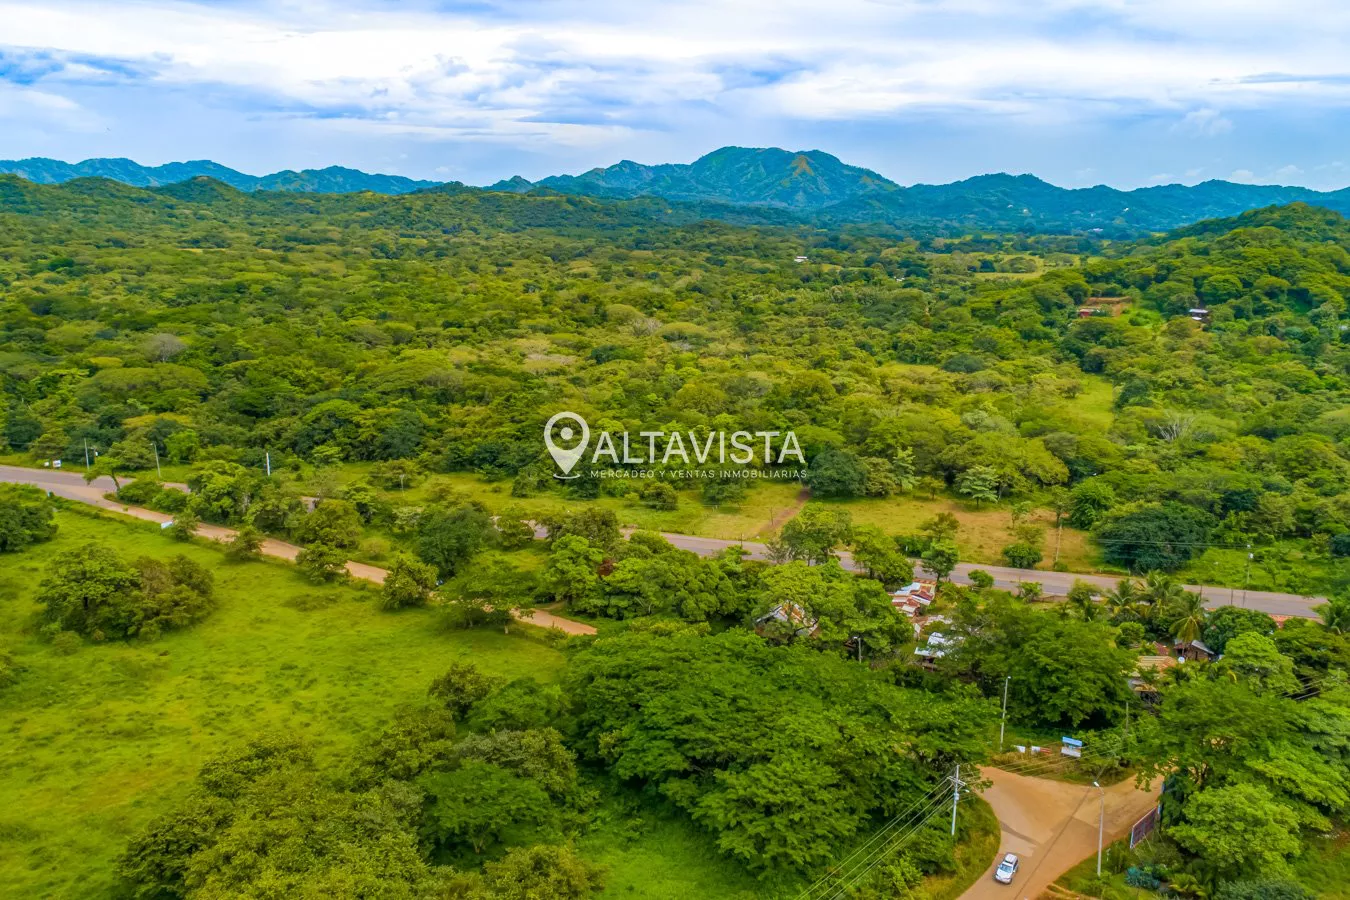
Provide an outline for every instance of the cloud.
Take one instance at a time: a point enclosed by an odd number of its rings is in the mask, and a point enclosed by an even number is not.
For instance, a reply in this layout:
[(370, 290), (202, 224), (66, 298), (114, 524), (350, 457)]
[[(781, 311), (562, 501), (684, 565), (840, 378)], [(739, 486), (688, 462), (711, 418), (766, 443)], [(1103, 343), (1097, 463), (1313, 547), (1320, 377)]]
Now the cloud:
[[(1142, 120), (1181, 143), (1230, 134), (1245, 115), (1277, 110), (1341, 116), (1350, 103), (1342, 36), (1350, 32), (1350, 6), (1326, 0), (1198, 0), (1180, 5), (1168, 0), (834, 0), (824, 16), (818, 3), (801, 0), (666, 0), (660, 4), (596, 0), (488, 0), (460, 3), (314, 0), (209, 2), (56, 0), (0, 0), (0, 83), (68, 98), (83, 108), (99, 107), (96, 96), (177, 96), (260, 123), (307, 127), (315, 142), (340, 137), (413, 142), (458, 142), (519, 149), (669, 147), (683, 134), (707, 135), (708, 149), (732, 136), (767, 142), (769, 135), (857, 130), (903, 122), (936, 133), (1026, 131), (1055, 141), (1093, 127), (1124, 129)], [(1161, 169), (1178, 172), (1212, 160), (1140, 161), (1139, 180)], [(1081, 170), (1089, 160), (1075, 159), (1063, 171)]]
[(1231, 132), (1234, 124), (1217, 110), (1213, 109), (1200, 109), (1189, 112), (1174, 126), (1174, 130), (1186, 134), (1203, 137), (1213, 137)]

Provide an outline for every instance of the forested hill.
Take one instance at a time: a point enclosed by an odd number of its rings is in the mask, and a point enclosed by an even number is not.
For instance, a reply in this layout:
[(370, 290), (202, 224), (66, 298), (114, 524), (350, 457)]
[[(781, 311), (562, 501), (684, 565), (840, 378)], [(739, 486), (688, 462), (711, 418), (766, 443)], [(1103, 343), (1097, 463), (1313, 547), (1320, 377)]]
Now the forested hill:
[(125, 159), (95, 159), (76, 164), (40, 159), (0, 162), (0, 169), (37, 183), (62, 183), (79, 178), (102, 177), (141, 187), (162, 187), (205, 176), (243, 191), (403, 194), (419, 190), (584, 196), (615, 200), (643, 198), (682, 204), (683, 213), (735, 222), (796, 223), (814, 227), (858, 226), (891, 233), (919, 231), (952, 235), (978, 231), (1085, 234), (1117, 239), (1167, 231), (1207, 219), (1233, 216), (1250, 209), (1299, 201), (1350, 214), (1350, 189), (1323, 193), (1300, 187), (1264, 186), (1211, 181), (1192, 186), (1170, 185), (1124, 191), (1104, 186), (1066, 190), (1029, 175), (990, 174), (943, 185), (901, 186), (871, 170), (852, 166), (824, 152), (725, 147), (688, 164), (645, 165), (630, 161), (576, 175), (558, 175), (531, 182), (518, 176), (481, 189), (336, 168), (251, 176), (205, 160), (145, 168)]
[(71, 163), (45, 158), (0, 161), (0, 173), (13, 174), (38, 184), (58, 184), (79, 178), (102, 177), (139, 187), (152, 187), (177, 183), (204, 175), (244, 191), (263, 190), (331, 193), (370, 191), (387, 194), (399, 194), (434, 186), (437, 182), (412, 179), (396, 175), (374, 174), (336, 166), (298, 171), (287, 170), (264, 176), (249, 175), (208, 160), (169, 163), (158, 166), (144, 166), (123, 158), (100, 158)]
[[(34, 459), (80, 455), (85, 442), (128, 463), (179, 430), (201, 458), (254, 466), (269, 451), (273, 464), (410, 460), (427, 469), (517, 480), (521, 492), (557, 490), (538, 437), (549, 412), (567, 408), (617, 431), (722, 428), (796, 430), (811, 463), (811, 489), (849, 496), (887, 490), (890, 462), (903, 450), (907, 476), (954, 488), (977, 475), (991, 479), (1004, 499), (1035, 498), (1060, 485), (1092, 497), (1096, 516), (1165, 508), (1225, 546), (1296, 540), (1316, 549), (1350, 530), (1350, 252), (1350, 225), (1336, 213), (1300, 205), (1268, 209), (1129, 244), (1050, 236), (900, 239), (863, 233), (700, 220), (694, 204), (438, 190), (399, 196), (244, 193), (207, 179), (147, 191), (93, 178), (46, 187), (0, 177), (0, 421), (8, 447)], [(586, 481), (565, 490), (599, 492), (602, 485)], [(1198, 305), (1210, 310), (1206, 324), (1189, 318)]]

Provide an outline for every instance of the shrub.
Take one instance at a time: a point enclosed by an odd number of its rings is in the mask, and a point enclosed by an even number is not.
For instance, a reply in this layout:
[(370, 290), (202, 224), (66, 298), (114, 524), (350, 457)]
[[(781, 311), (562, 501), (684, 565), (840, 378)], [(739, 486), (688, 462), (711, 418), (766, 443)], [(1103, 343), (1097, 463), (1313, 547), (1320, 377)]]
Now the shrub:
[(0, 484), (0, 551), (18, 551), (34, 543), (45, 542), (55, 536), (57, 529), (54, 519), (54, 506), (47, 494), (35, 487), (26, 485)]
[(138, 478), (118, 488), (116, 494), (117, 498), (125, 503), (137, 505), (147, 505), (154, 502), (164, 488), (157, 480), (150, 478)]
[(1042, 549), (1029, 543), (1019, 542), (1004, 547), (1001, 554), (1011, 567), (1022, 569), (1031, 569), (1043, 559)]
[(262, 534), (256, 529), (248, 524), (239, 529), (235, 535), (226, 545), (226, 556), (233, 561), (240, 562), (253, 561), (261, 558), (261, 550), (264, 539)]
[(393, 563), (383, 583), (381, 590), (381, 606), (388, 610), (426, 605), (437, 585), (437, 574), (434, 567), (401, 554)]
[(346, 554), (338, 548), (319, 543), (303, 548), (297, 556), (296, 563), (303, 574), (314, 583), (329, 583), (346, 577)]

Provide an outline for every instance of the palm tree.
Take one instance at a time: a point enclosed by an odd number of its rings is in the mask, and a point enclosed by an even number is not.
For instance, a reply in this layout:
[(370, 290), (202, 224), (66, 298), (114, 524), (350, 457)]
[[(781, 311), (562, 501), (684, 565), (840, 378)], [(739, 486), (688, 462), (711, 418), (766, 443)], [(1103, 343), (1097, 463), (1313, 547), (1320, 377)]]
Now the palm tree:
[(1104, 603), (1111, 616), (1113, 622), (1120, 624), (1127, 621), (1139, 621), (1142, 617), (1141, 610), (1144, 600), (1138, 583), (1130, 579), (1121, 579), (1115, 588), (1104, 593), (1103, 598)]
[(1327, 603), (1321, 604), (1313, 608), (1314, 612), (1321, 616), (1327, 629), (1338, 634), (1350, 633), (1350, 594), (1343, 594), (1331, 598)]
[(1181, 590), (1180, 597), (1172, 601), (1166, 608), (1168, 631), (1181, 643), (1188, 644), (1199, 639), (1205, 625), (1206, 613), (1201, 595)]
[(1146, 575), (1142, 592), (1142, 598), (1146, 616), (1155, 620), (1168, 613), (1173, 606), (1182, 600), (1185, 594), (1184, 588), (1172, 576), (1159, 572), (1151, 572)]

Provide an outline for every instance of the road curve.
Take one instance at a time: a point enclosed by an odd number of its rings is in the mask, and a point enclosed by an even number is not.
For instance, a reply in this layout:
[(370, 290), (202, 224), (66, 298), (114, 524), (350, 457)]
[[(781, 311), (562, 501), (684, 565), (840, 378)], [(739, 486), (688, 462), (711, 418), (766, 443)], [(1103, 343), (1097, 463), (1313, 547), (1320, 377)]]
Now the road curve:
[[(11, 466), (0, 466), (0, 481), (6, 482), (32, 484), (60, 497), (145, 520), (162, 524), (173, 520), (171, 515), (110, 500), (104, 495), (113, 491), (115, 486), (111, 478), (104, 476), (87, 483), (82, 476), (72, 472), (30, 469)], [(587, 624), (567, 619), (545, 610), (523, 610), (517, 617), (545, 628), (556, 628), (570, 634), (581, 635), (595, 634), (597, 629)], [(267, 556), (294, 562), (301, 548), (296, 545), (266, 537), (260, 551)], [(345, 566), (350, 576), (381, 585), (388, 573), (382, 568), (355, 561), (348, 561)], [(197, 530), (198, 535), (220, 542), (230, 541), (237, 534), (234, 529), (203, 522)]]
[[(1059, 572), (962, 563), (952, 573), (951, 580), (959, 584), (969, 584), (969, 572), (979, 569), (994, 577), (996, 588), (1015, 591), (1022, 582), (1039, 582), (1047, 596), (1064, 596), (1077, 579), (1104, 590), (1116, 587), (1120, 576)], [(114, 490), (113, 480), (104, 476), (87, 485), (82, 476), (74, 472), (0, 465), (0, 481), (34, 484), (65, 498), (120, 511), (128, 509), (121, 504), (106, 500), (103, 495)], [(1219, 586), (1185, 585), (1186, 589), (1200, 594), (1210, 608), (1227, 605), (1244, 606), (1274, 615), (1315, 618), (1312, 608), (1326, 598), (1267, 591), (1245, 591)], [(661, 533), (673, 545), (706, 556), (716, 555), (733, 546), (741, 547), (749, 559), (769, 561), (767, 544), (755, 542), (743, 542), (672, 533)], [(293, 560), (298, 548), (270, 540), (267, 554)], [(356, 576), (376, 580), (372, 573), (383, 571), (356, 563), (348, 563), (355, 576), (358, 569), (365, 573)], [(165, 522), (170, 517), (144, 509), (139, 517)], [(838, 555), (844, 568), (855, 569), (850, 553), (843, 552)], [(201, 533), (210, 537), (213, 530), (228, 531), (215, 526), (204, 526)]]

